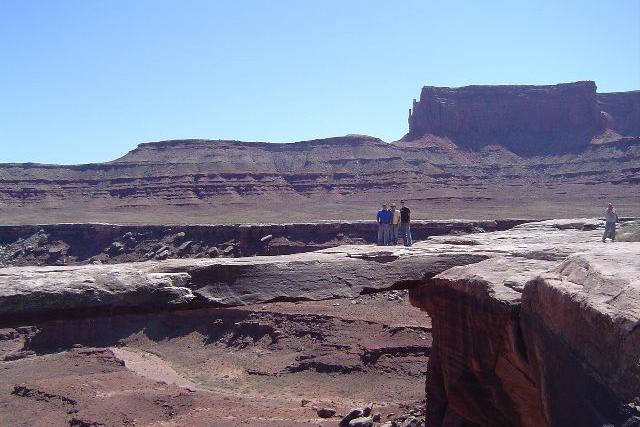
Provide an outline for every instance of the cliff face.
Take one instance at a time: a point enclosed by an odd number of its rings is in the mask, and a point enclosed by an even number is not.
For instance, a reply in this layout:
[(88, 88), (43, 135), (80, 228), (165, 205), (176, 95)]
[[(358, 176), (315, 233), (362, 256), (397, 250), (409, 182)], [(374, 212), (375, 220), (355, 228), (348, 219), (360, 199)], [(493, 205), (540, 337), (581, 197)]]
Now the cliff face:
[[(547, 222), (520, 225), (501, 236), (473, 235), (473, 250), (482, 252), (484, 244), (501, 251), (499, 255), (472, 265), (454, 267), (437, 275), (411, 291), (411, 303), (426, 310), (432, 318), (433, 344), (427, 374), (427, 413), (429, 426), (570, 426), (633, 425), (638, 419), (634, 404), (629, 405), (640, 393), (640, 367), (637, 362), (640, 346), (640, 285), (637, 258), (640, 243), (600, 244), (597, 232), (592, 232), (593, 223), (577, 220), (570, 222)], [(434, 245), (443, 240), (439, 237), (432, 240)], [(447, 241), (454, 244), (456, 239), (448, 236)], [(519, 234), (526, 243), (518, 243)]]
[(457, 88), (435, 87), (426, 86), (422, 90), (419, 101), (415, 101), (409, 117), (409, 133), (404, 139), (409, 140), (428, 135), (449, 138), (459, 146), (477, 150), (485, 146), (495, 144), (503, 146), (515, 153), (522, 155), (559, 153), (584, 149), (591, 141), (609, 130), (615, 135), (640, 136), (640, 91), (596, 94), (596, 86), (593, 81), (580, 82), (547, 86), (472, 86)]

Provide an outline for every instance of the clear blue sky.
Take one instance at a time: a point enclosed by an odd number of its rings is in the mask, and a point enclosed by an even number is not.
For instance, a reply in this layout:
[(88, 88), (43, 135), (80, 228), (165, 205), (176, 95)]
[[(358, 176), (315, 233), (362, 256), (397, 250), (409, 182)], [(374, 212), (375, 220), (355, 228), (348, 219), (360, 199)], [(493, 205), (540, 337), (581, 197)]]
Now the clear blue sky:
[(370, 134), (391, 142), (406, 133), (408, 109), (423, 85), (460, 86), (471, 84), (547, 84), (580, 80), (595, 80), (601, 92), (640, 89), (640, 0), (560, 1), (349, 1), (279, 1), (45, 0), (0, 0), (0, 162), (84, 163), (115, 159), (142, 142), (180, 138), (238, 139), (286, 142), (355, 133)]

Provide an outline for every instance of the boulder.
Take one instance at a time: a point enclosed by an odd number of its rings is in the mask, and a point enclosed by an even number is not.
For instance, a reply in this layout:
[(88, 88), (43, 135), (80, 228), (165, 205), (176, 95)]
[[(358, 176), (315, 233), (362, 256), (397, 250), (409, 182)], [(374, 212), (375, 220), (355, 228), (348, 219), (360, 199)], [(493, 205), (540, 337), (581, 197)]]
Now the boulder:
[(193, 241), (186, 241), (179, 245), (177, 249), (178, 253), (183, 253), (187, 252), (192, 245), (193, 245)]
[(400, 427), (417, 427), (420, 425), (420, 421), (416, 418), (412, 416), (409, 416), (408, 418), (403, 421), (400, 425)]
[(354, 419), (349, 422), (348, 426), (351, 427), (373, 427), (373, 422), (374, 424), (372, 417), (366, 416), (362, 416), (364, 417), (359, 417)]
[(177, 232), (173, 237), (173, 242), (177, 244), (184, 240), (186, 237), (186, 233), (184, 232)]
[(120, 254), (125, 251), (125, 246), (123, 243), (119, 242), (114, 242), (107, 248), (106, 252), (110, 254), (111, 255), (116, 255)]
[(320, 418), (329, 418), (333, 417), (336, 413), (336, 409), (323, 407), (318, 409), (317, 408), (317, 413)]
[(357, 408), (353, 408), (343, 417), (339, 424), (339, 427), (349, 427), (351, 421), (356, 419), (362, 417), (362, 410)]
[(362, 410), (362, 414), (364, 417), (368, 417), (371, 413), (373, 408), (373, 403), (368, 403)]
[(220, 252), (218, 248), (216, 247), (212, 247), (208, 249), (206, 253), (208, 257), (215, 258), (219, 256), (220, 256)]

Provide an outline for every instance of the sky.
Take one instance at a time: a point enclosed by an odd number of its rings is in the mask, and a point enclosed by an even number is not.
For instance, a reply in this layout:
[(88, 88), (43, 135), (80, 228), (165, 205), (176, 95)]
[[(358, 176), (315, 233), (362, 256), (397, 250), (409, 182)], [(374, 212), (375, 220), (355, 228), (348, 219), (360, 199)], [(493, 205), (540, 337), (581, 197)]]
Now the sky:
[(297, 0), (201, 0), (0, 0), (0, 162), (31, 162), (69, 164), (107, 161), (120, 157), (140, 143), (158, 140), (196, 138), (288, 142), (357, 133), (394, 141), (407, 133), (407, 114), (413, 100), (425, 85), (458, 87), (473, 84), (547, 84), (594, 79), (600, 92), (640, 90), (640, 0), (416, 1)]

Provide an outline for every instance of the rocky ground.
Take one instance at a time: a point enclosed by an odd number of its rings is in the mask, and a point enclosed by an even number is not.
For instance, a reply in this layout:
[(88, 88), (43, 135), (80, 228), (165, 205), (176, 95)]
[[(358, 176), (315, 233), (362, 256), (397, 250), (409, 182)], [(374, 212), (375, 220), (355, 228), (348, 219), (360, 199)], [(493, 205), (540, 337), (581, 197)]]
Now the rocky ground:
[[(594, 218), (525, 223), (503, 231), (431, 237), (409, 248), (350, 245), (291, 255), (204, 259), (185, 258), (101, 265), (8, 267), (0, 269), (0, 354), (0, 415), (11, 425), (148, 425), (152, 426), (231, 425), (417, 426), (430, 416), (431, 425), (453, 426), (465, 421), (483, 425), (561, 425), (554, 420), (565, 420), (557, 393), (574, 409), (582, 405), (581, 414), (600, 414), (602, 420), (611, 419), (611, 401), (634, 410), (640, 379), (633, 357), (640, 351), (637, 324), (640, 320), (637, 263), (640, 242), (601, 243), (602, 223)], [(619, 228), (621, 240), (634, 240), (638, 223), (628, 221)], [(522, 302), (539, 327), (519, 326)], [(540, 289), (559, 289), (558, 293), (531, 291), (533, 280), (541, 280)], [(585, 385), (584, 391), (567, 396), (572, 381)], [(429, 311), (434, 320), (408, 303), (407, 289), (414, 304)], [(612, 338), (598, 345), (598, 331)], [(427, 371), (428, 402), (423, 402)], [(562, 380), (554, 385), (545, 381), (556, 377)], [(567, 314), (547, 317), (543, 313), (563, 313)], [(594, 397), (585, 403), (584, 394)]]
[[(109, 224), (57, 224), (16, 226), (0, 225), (0, 266), (110, 264), (172, 258), (222, 258), (261, 255), (282, 255), (313, 251), (342, 245), (376, 243), (377, 227), (373, 221), (336, 222), (276, 224), (194, 225), (151, 225), (129, 226)], [(437, 235), (504, 230), (528, 221), (515, 219), (477, 221), (467, 220), (413, 221), (412, 230), (414, 240), (422, 240), (430, 236)]]
[[(422, 414), (425, 374), (431, 342), (430, 328), (427, 316), (409, 305), (407, 291), (390, 291), (351, 299), (289, 303), (274, 303), (225, 309), (204, 309), (179, 312), (42, 322), (33, 325), (2, 329), (0, 357), (4, 358), (0, 372), (0, 410), (4, 425), (18, 426), (51, 425), (134, 425), (167, 426), (201, 425), (216, 426), (248, 425), (261, 426), (318, 425), (333, 426), (352, 408), (374, 402), (374, 412), (384, 421)], [(336, 410), (332, 417), (322, 418), (320, 408)]]

